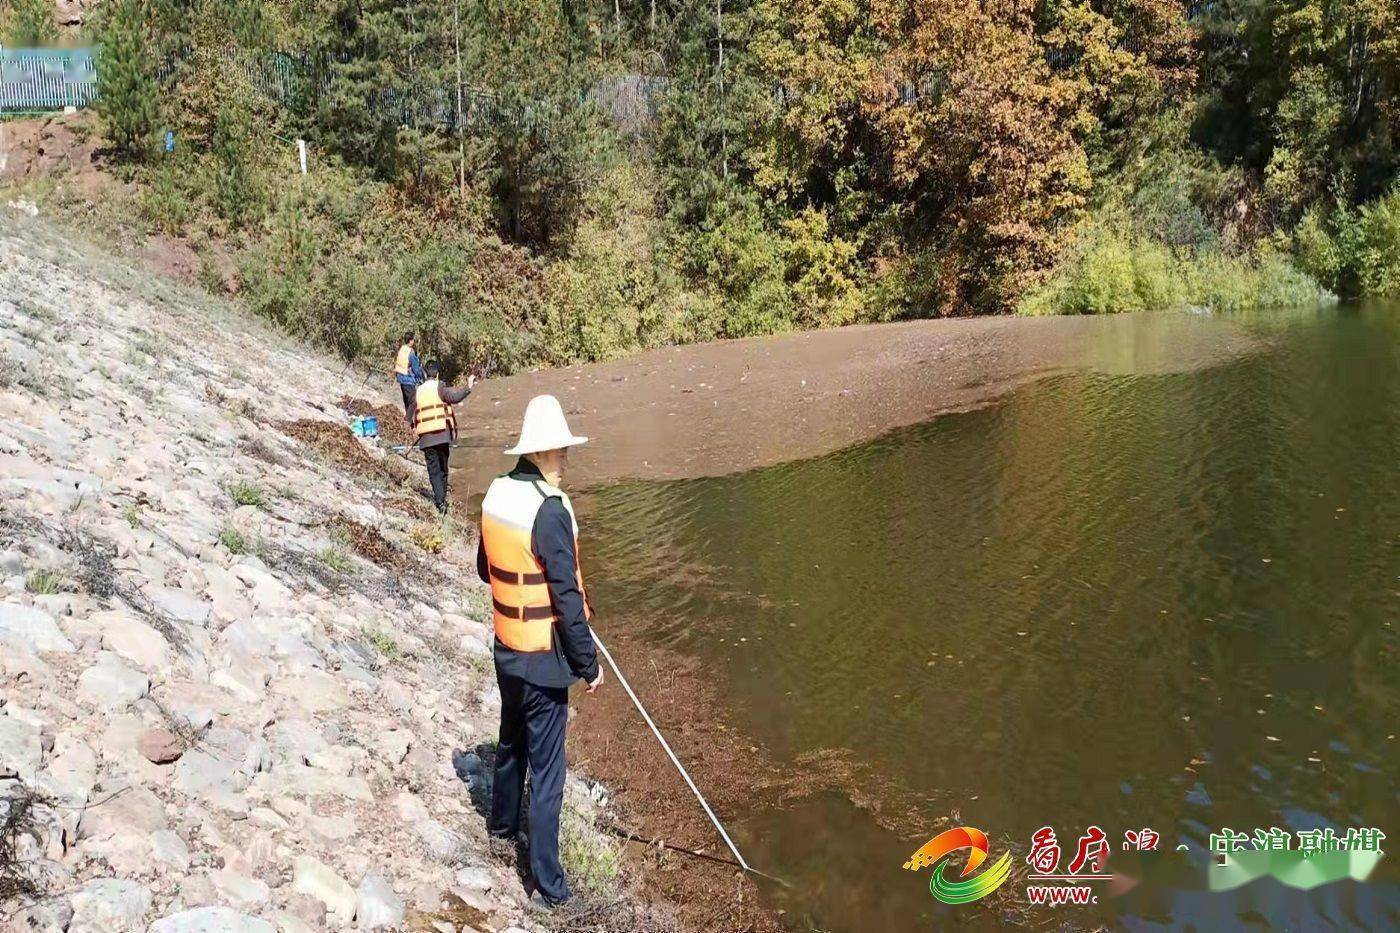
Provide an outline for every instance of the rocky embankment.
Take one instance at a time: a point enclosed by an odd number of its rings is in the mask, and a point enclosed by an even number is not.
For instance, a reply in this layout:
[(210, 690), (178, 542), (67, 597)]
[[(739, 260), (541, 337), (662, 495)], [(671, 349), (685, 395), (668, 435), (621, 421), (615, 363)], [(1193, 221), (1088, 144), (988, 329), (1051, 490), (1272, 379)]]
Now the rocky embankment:
[[(498, 703), (470, 532), (437, 523), (422, 501), (422, 466), (351, 435), (336, 400), (376, 391), (241, 312), (152, 277), (62, 238), (40, 221), (0, 208), (0, 652), (0, 926), (27, 931), (286, 931), (366, 929), (489, 930), (559, 926), (531, 912), (513, 860), (489, 855), (482, 816)], [(565, 832), (590, 834), (602, 794), (571, 785)]]

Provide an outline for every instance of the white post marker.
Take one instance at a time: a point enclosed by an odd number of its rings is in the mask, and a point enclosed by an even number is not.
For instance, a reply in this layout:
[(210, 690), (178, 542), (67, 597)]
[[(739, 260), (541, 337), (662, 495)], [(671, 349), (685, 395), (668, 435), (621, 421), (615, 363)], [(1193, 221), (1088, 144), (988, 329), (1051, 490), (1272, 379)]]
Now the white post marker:
[(297, 139), (298, 154), (301, 173), (304, 175), (307, 174), (307, 149), (305, 139)]
[(593, 639), (623, 688), (700, 804), (743, 870), (786, 885), (783, 881), (751, 867), (747, 862), (674, 752), (638, 698), (596, 631), (592, 631)]

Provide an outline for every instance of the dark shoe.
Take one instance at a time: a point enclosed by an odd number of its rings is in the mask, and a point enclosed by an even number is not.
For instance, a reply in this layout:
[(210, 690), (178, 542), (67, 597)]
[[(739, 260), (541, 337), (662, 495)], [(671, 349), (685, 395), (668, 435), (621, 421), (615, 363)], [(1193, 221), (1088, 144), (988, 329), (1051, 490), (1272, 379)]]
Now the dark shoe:
[(550, 898), (544, 895), (539, 889), (534, 889), (529, 896), (528, 905), (531, 909), (540, 910), (553, 910), (561, 907), (569, 903), (569, 898), (557, 899)]

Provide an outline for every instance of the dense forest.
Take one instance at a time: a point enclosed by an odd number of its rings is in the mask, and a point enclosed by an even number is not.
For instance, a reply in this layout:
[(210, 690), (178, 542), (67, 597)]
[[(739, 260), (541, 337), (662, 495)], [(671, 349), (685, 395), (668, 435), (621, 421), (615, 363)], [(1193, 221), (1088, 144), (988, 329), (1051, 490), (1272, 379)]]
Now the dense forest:
[[(237, 289), (258, 311), (351, 357), (383, 357), (406, 324), (454, 368), (493, 372), (613, 356), (642, 346), (870, 321), (975, 313), (1091, 313), (1151, 307), (1245, 308), (1339, 297), (1400, 295), (1400, 4), (1386, 0), (572, 0), (106, 0), (88, 31), (97, 46), (106, 133), (141, 190), (140, 210), (152, 229), (225, 249), (237, 260)], [(309, 173), (299, 174), (294, 139), (309, 141)], [(11, 23), (19, 22), (41, 0), (12, 0)], [(169, 128), (179, 141), (173, 153), (158, 144)]]

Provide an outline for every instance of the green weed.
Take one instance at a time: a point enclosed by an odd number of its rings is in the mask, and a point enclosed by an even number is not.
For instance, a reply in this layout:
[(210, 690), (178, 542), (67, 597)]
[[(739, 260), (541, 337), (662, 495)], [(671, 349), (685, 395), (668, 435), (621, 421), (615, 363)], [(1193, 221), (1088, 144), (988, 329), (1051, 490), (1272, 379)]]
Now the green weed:
[(67, 586), (67, 578), (60, 572), (52, 569), (44, 568), (31, 573), (26, 580), (26, 589), (31, 593), (37, 595), (52, 595), (62, 592)]
[(241, 480), (228, 483), (225, 488), (231, 499), (239, 506), (253, 506), (261, 508), (265, 506), (267, 500), (261, 488), (254, 483)]
[(598, 895), (609, 891), (617, 877), (619, 869), (618, 845), (600, 830), (595, 818), (583, 812), (566, 799), (563, 808), (560, 829), (560, 855), (566, 872), (573, 883), (589, 894)]
[(414, 543), (423, 550), (432, 554), (440, 553), (445, 545), (444, 528), (440, 525), (417, 525), (410, 529), (409, 536)]
[(368, 640), (378, 653), (390, 661), (398, 661), (404, 657), (403, 651), (395, 641), (381, 629), (373, 628), (366, 633)]
[(340, 545), (330, 545), (321, 550), (318, 554), (318, 558), (329, 568), (339, 573), (349, 573), (353, 568), (353, 563)]
[(237, 555), (251, 553), (256, 550), (256, 544), (240, 530), (232, 526), (225, 526), (221, 531), (218, 537), (217, 542), (231, 553)]

